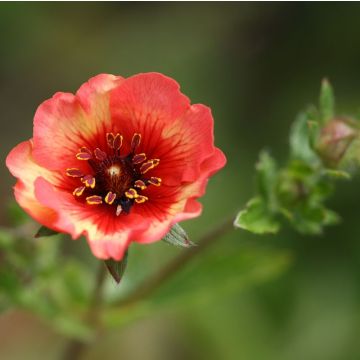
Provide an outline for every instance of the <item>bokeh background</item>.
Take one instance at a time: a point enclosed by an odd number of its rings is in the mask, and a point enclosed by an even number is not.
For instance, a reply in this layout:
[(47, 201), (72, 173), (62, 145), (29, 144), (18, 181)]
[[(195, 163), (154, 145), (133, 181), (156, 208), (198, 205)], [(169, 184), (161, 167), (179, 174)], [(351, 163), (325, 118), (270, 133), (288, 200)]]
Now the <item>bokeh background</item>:
[[(32, 117), (37, 106), (57, 91), (74, 91), (91, 76), (104, 72), (129, 76), (138, 72), (157, 71), (175, 78), (192, 101), (207, 104), (212, 108), (215, 120), (216, 143), (227, 154), (228, 166), (210, 181), (204, 200), (204, 214), (198, 219), (186, 222), (184, 226), (194, 241), (213, 225), (242, 207), (253, 192), (254, 164), (261, 149), (267, 148), (281, 161), (286, 161), (289, 127), (296, 114), (308, 104), (317, 102), (321, 78), (327, 76), (335, 87), (338, 113), (357, 113), (360, 107), (360, 30), (358, 23), (360, 8), (359, 4), (299, 3), (61, 3), (49, 4), (0, 3), (0, 107), (1, 111), (0, 154), (2, 163), (0, 196), (3, 205), (0, 209), (1, 226), (9, 226), (6, 204), (13, 200), (11, 188), (14, 181), (5, 167), (5, 156), (15, 144), (32, 136)], [(276, 236), (258, 237), (239, 230), (225, 237), (192, 263), (158, 295), (161, 300), (149, 302), (151, 311), (142, 310), (124, 319), (114, 319), (114, 327), (99, 335), (84, 357), (88, 359), (161, 360), (165, 359), (328, 360), (360, 359), (360, 228), (358, 219), (360, 211), (359, 178), (349, 183), (340, 183), (330, 205), (344, 217), (341, 225), (326, 230), (322, 236), (304, 237), (287, 228)], [(47, 322), (25, 311), (12, 309), (0, 315), (0, 359), (59, 359), (67, 340)], [(133, 246), (124, 282), (119, 288), (109, 279), (106, 290), (113, 297), (181, 251), (162, 243), (146, 246)], [(69, 244), (74, 255), (81, 252), (89, 266), (96, 265), (83, 240)]]

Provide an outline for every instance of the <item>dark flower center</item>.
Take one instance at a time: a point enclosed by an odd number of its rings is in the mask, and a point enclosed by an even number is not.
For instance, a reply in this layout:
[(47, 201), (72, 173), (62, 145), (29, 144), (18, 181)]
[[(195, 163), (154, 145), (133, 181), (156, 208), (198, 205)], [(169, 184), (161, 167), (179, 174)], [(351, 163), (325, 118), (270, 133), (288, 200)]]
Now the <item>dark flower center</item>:
[(76, 155), (77, 160), (87, 161), (94, 174), (85, 174), (80, 170), (76, 168), (70, 168), (66, 170), (66, 175), (72, 177), (79, 178), (83, 184), (73, 191), (73, 195), (77, 197), (85, 196), (87, 204), (92, 205), (100, 205), (104, 202), (109, 205), (114, 206), (116, 215), (120, 215), (122, 212), (129, 213), (131, 208), (135, 203), (140, 204), (149, 200), (147, 196), (141, 195), (141, 191), (146, 189), (150, 185), (161, 186), (161, 179), (157, 177), (147, 177), (147, 173), (158, 165), (160, 161), (159, 159), (153, 159), (147, 160), (145, 153), (135, 153), (141, 141), (141, 134), (134, 134), (131, 143), (130, 153), (126, 154), (121, 154), (121, 149), (123, 141), (123, 137), (119, 134), (107, 133), (107, 144), (111, 151), (111, 155), (97, 148), (93, 151), (83, 146)]

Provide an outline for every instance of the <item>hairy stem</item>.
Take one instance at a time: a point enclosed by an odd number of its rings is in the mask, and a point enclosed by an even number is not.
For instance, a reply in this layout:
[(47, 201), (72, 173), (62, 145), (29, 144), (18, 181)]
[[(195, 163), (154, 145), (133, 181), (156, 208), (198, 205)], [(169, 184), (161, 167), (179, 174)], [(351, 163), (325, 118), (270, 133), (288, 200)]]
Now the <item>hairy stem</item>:
[[(90, 304), (88, 313), (86, 319), (87, 324), (96, 330), (98, 326), (99, 318), (99, 314), (101, 310), (102, 300), (103, 287), (104, 281), (106, 277), (107, 272), (105, 264), (102, 262), (100, 262), (98, 272), (97, 272), (95, 284)], [(88, 346), (86, 342), (76, 339), (72, 339), (67, 345), (63, 357), (64, 360), (77, 360), (81, 358), (85, 350)]]
[(234, 228), (233, 223), (234, 215), (202, 236), (197, 243), (197, 246), (187, 249), (182, 252), (163, 267), (158, 270), (155, 274), (146, 279), (126, 297), (115, 304), (117, 306), (124, 306), (131, 305), (144, 298), (150, 295), (169, 279), (196, 256), (204, 251), (209, 246)]

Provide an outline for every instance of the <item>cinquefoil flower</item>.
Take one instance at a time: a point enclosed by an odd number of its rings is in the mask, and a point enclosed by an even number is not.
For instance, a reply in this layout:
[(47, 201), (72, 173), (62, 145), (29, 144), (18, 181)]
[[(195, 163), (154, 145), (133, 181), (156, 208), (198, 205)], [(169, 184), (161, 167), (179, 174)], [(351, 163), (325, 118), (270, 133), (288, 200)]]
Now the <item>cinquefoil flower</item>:
[(18, 145), (9, 154), (6, 161), (9, 170), (18, 180), (15, 189), (16, 200), (32, 217), (45, 226), (59, 232), (68, 233), (75, 239), (84, 234), (94, 255), (102, 259), (112, 258), (120, 260), (131, 242), (148, 243), (160, 240), (175, 223), (198, 216), (202, 206), (195, 200), (204, 194), (208, 178), (223, 166), (226, 161), (222, 152), (214, 146), (213, 131), (213, 119), (209, 108), (199, 104), (191, 105), (188, 98), (181, 93), (176, 81), (157, 73), (145, 73), (126, 78), (104, 74), (92, 78), (74, 94), (60, 92), (40, 105), (35, 114), (33, 138)]

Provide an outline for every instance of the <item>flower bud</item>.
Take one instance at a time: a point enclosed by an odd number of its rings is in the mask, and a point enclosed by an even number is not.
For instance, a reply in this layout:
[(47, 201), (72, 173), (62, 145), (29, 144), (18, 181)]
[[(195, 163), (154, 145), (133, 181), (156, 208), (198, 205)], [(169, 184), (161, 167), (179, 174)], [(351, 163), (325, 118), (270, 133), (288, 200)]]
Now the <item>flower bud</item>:
[(326, 165), (332, 167), (336, 167), (343, 158), (352, 142), (358, 134), (356, 129), (352, 127), (349, 120), (340, 118), (336, 118), (328, 122), (325, 127), (323, 127), (320, 133), (316, 147), (317, 150), (320, 156)]

